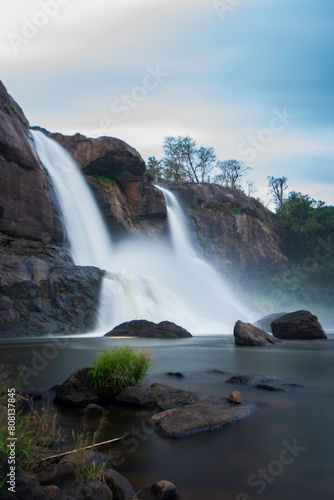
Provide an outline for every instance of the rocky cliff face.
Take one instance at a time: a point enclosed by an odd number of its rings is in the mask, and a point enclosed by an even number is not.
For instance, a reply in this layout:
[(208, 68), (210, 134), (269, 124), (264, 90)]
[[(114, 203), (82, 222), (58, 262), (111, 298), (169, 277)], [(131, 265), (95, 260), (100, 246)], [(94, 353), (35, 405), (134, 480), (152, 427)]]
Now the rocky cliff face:
[(0, 324), (0, 334), (14, 336), (18, 334), (38, 335), (42, 333), (77, 332), (88, 331), (95, 325), (99, 294), (103, 272), (94, 268), (77, 267), (71, 261), (68, 251), (62, 247), (64, 234), (59, 215), (59, 209), (51, 187), (29, 141), (28, 134), (28, 123), (20, 107), (12, 98), (0, 81)]
[[(96, 321), (103, 271), (95, 268), (75, 266), (66, 247), (59, 207), (51, 185), (31, 146), (28, 135), (28, 122), (18, 104), (14, 101), (0, 81), (0, 333), (8, 335), (50, 333), (73, 333), (91, 330)], [(39, 129), (62, 145), (77, 162), (90, 185), (114, 240), (128, 235), (158, 237), (166, 232), (166, 205), (162, 193), (152, 185), (152, 178), (145, 170), (145, 164), (138, 152), (120, 139), (106, 137), (91, 139), (80, 135), (66, 136)], [(273, 264), (285, 258), (280, 251), (278, 231), (275, 216), (254, 199), (247, 198), (244, 194), (214, 185), (200, 184), (168, 184), (167, 188), (175, 192), (188, 217), (197, 248), (222, 271), (241, 277), (250, 262)]]
[(72, 136), (65, 136), (59, 133), (51, 133), (39, 127), (34, 127), (62, 145), (74, 159), (87, 179), (104, 216), (105, 221), (115, 240), (127, 234), (140, 235), (159, 236), (165, 229), (165, 223), (167, 214), (165, 201), (161, 192), (152, 185), (152, 178), (149, 174), (145, 174), (145, 163), (138, 152), (123, 141), (109, 137), (101, 137), (96, 139), (88, 138), (79, 134)]
[(259, 202), (253, 198), (249, 198), (242, 193), (231, 189), (212, 184), (201, 184), (184, 183), (180, 184), (167, 184), (166, 187), (176, 195), (187, 214), (196, 244), (199, 251), (218, 267), (221, 271), (241, 277), (251, 262), (270, 265), (278, 262), (285, 258), (280, 249), (279, 228), (274, 214), (269, 211)]

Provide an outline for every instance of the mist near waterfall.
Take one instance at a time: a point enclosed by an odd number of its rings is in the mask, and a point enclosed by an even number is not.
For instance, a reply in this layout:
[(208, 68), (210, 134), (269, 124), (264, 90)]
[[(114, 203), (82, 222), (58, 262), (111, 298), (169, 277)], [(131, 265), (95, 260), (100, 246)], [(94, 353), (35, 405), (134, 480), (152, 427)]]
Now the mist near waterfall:
[(107, 271), (103, 280), (99, 307), (98, 322), (94, 335), (101, 336), (119, 324), (133, 319), (144, 319), (156, 322), (167, 320), (172, 321), (188, 330), (193, 334), (213, 334), (232, 333), (234, 324), (238, 319), (247, 320), (249, 312), (224, 278), (205, 260), (197, 255), (192, 243), (185, 216), (174, 194), (163, 188), (159, 188), (164, 194), (167, 206), (170, 241), (155, 240), (152, 238), (140, 239), (133, 237), (114, 243), (105, 225), (101, 213), (84, 177), (70, 155), (56, 142), (38, 131), (31, 131), (33, 144), (42, 164), (49, 174), (59, 203), (71, 253), (75, 264), (83, 266), (95, 266)]

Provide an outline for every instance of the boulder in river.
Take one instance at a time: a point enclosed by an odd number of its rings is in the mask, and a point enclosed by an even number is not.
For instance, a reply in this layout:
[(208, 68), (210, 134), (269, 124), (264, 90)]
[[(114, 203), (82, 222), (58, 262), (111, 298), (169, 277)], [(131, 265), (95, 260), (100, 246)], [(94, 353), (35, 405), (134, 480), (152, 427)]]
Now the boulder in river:
[(323, 329), (316, 316), (311, 314), (311, 312), (304, 310), (289, 313), (273, 321), (271, 325), (273, 334), (277, 338), (291, 340), (311, 340), (328, 339)]
[(156, 431), (164, 437), (175, 438), (179, 438), (196, 433), (207, 431), (215, 430), (227, 424), (234, 423), (252, 414), (257, 408), (255, 404), (244, 402), (240, 404), (231, 403), (228, 398), (222, 398), (218, 399), (209, 399), (185, 406), (164, 411), (155, 415), (151, 418), (151, 422), (156, 425)]
[(185, 329), (172, 322), (166, 321), (160, 322), (159, 324), (145, 320), (135, 320), (123, 323), (115, 327), (112, 331), (108, 332), (105, 336), (110, 337), (131, 337), (154, 338), (183, 338), (192, 337), (192, 335)]
[(243, 323), (242, 321), (238, 321), (235, 325), (234, 330), (235, 344), (243, 346), (266, 346), (275, 344), (280, 342), (280, 341), (264, 331), (249, 323)]
[(88, 376), (89, 368), (82, 368), (73, 373), (61, 386), (58, 390), (54, 399), (55, 403), (67, 406), (86, 407), (93, 404), (95, 405), (100, 403), (100, 398), (96, 393), (93, 385)]

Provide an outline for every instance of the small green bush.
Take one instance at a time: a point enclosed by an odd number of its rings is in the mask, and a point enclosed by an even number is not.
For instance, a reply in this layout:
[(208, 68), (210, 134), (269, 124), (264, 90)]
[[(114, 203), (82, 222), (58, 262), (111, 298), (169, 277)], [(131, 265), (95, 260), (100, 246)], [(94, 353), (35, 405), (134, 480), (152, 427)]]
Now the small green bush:
[(150, 354), (147, 350), (143, 349), (135, 350), (128, 346), (116, 347), (101, 352), (93, 361), (93, 366), (90, 370), (89, 374), (96, 391), (102, 396), (111, 396), (117, 393), (124, 388), (129, 386), (133, 386), (139, 383), (146, 375), (151, 365), (152, 361)]
[(5, 112), (9, 115), (11, 115), (11, 110), (9, 106), (7, 105), (4, 106)]
[(28, 122), (25, 120), (24, 119), (21, 115), (19, 115), (19, 119), (22, 124), (26, 127), (28, 128), (29, 126)]
[(104, 183), (111, 184), (113, 186), (115, 185), (115, 181), (114, 179), (102, 176), (101, 176), (94, 174), (93, 177), (97, 179), (101, 184), (101, 182)]

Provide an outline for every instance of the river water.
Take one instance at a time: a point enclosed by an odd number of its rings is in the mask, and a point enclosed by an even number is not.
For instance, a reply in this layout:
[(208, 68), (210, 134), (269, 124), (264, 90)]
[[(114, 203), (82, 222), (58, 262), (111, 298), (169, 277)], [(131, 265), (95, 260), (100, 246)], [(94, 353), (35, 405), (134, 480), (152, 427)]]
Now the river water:
[[(117, 469), (129, 479), (136, 491), (159, 480), (165, 479), (174, 482), (180, 490), (180, 500), (316, 500), (329, 500), (333, 499), (334, 473), (333, 444), (334, 440), (333, 420), (334, 412), (333, 383), (334, 375), (334, 335), (330, 334), (330, 341), (302, 342), (290, 342), (266, 348), (251, 348), (235, 347), (232, 336), (201, 336), (179, 340), (91, 338), (17, 339), (0, 341), (0, 362), (11, 362), (16, 368), (29, 367), (26, 382), (30, 391), (42, 391), (62, 382), (77, 369), (89, 365), (100, 350), (118, 345), (130, 345), (134, 347), (148, 347), (154, 356), (154, 365), (143, 385), (158, 382), (218, 397), (226, 397), (234, 389), (239, 390), (244, 400), (257, 402), (259, 411), (243, 421), (215, 431), (202, 433), (176, 440), (163, 438), (147, 430), (146, 421), (152, 414), (151, 410), (133, 409), (111, 405), (108, 411), (109, 423), (103, 432), (101, 440), (120, 436), (129, 431), (137, 436), (135, 440), (128, 440), (116, 444), (105, 450), (120, 455)], [(237, 373), (274, 375), (283, 378), (274, 384), (300, 384), (304, 387), (288, 387), (290, 392), (270, 392), (251, 387), (227, 384), (226, 379)], [(60, 417), (65, 429), (81, 426), (81, 410), (61, 409)], [(184, 378), (166, 376), (170, 371), (184, 373)], [(97, 424), (94, 419), (87, 422), (93, 427)]]

